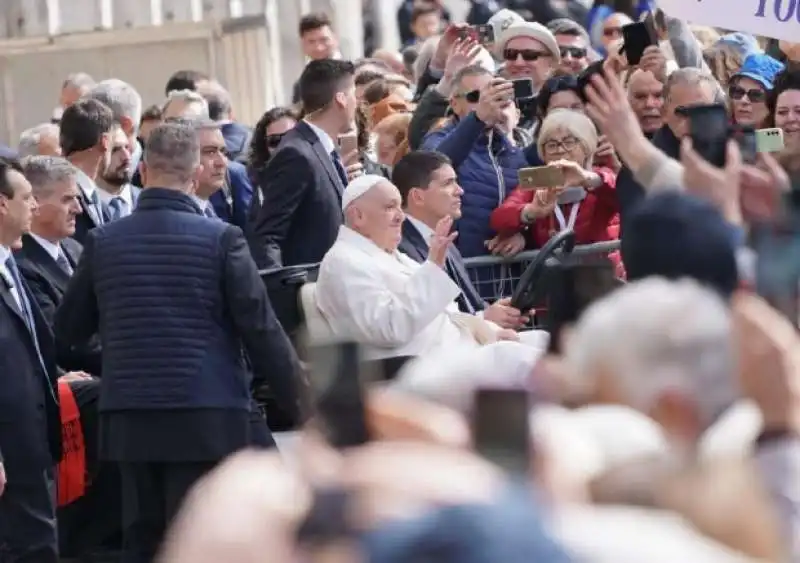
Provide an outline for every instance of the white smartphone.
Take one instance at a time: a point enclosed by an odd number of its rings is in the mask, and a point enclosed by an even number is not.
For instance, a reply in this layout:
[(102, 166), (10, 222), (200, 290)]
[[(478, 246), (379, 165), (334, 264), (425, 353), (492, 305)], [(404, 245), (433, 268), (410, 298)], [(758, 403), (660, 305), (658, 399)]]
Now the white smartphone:
[(756, 146), (757, 152), (767, 152), (769, 153), (782, 151), (785, 147), (783, 133), (782, 129), (778, 128), (768, 128), (764, 129), (755, 130)]

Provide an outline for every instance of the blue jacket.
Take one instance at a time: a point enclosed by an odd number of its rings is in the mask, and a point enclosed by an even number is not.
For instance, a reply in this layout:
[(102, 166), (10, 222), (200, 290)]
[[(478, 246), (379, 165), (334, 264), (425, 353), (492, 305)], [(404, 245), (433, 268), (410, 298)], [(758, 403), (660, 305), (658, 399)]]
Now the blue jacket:
[(253, 195), (253, 188), (246, 167), (241, 163), (229, 161), (225, 186), (210, 196), (209, 200), (213, 207), (215, 212), (220, 219), (245, 229), (249, 210)]
[(229, 122), (221, 125), (221, 131), (225, 141), (227, 157), (232, 161), (238, 159), (247, 152), (252, 133), (249, 128), (237, 122)]
[(472, 113), (463, 119), (446, 125), (442, 128), (428, 134), (423, 141), (422, 148), (426, 150), (435, 150), (449, 157), (458, 176), (458, 181), (464, 191), (462, 198), (462, 216), (456, 227), (459, 233), (456, 243), (464, 258), (488, 254), (484, 242), (494, 237), (496, 233), (489, 226), (490, 213), (511, 193), (518, 183), (518, 169), (528, 166), (524, 150), (511, 144), (505, 135), (495, 130), (492, 139), (492, 150), (490, 155), (486, 126)]

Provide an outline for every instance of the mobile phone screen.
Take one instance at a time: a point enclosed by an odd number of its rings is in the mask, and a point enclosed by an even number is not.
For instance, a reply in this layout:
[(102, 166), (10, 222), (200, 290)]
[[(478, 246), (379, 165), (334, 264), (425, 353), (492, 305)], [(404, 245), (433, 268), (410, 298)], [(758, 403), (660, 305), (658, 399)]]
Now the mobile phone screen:
[(512, 82), (514, 93), (514, 99), (517, 101), (530, 99), (534, 97), (534, 91), (532, 79), (523, 78), (514, 80)]
[(511, 474), (522, 475), (528, 472), (530, 463), (529, 398), (526, 390), (490, 389), (482, 388), (476, 391), (472, 416), (473, 441), (477, 452)]
[(483, 45), (489, 45), (495, 43), (495, 36), (494, 27), (490, 24), (484, 24), (482, 25), (477, 25), (473, 27), (475, 37), (477, 41)]
[(646, 48), (656, 43), (652, 28), (645, 22), (636, 22), (622, 27), (622, 31), (624, 40), (624, 50), (629, 66), (638, 65)]
[(578, 90), (583, 94), (586, 87), (590, 84), (592, 76), (596, 74), (602, 74), (603, 70), (603, 60), (592, 63), (588, 66), (579, 74), (577, 82), (578, 82)]
[(705, 160), (714, 165), (721, 168), (725, 166), (727, 141), (731, 132), (726, 107), (722, 104), (694, 106), (683, 109), (690, 121), (690, 133), (694, 150), (698, 152)]
[(311, 389), (314, 407), (320, 429), (331, 445), (337, 448), (343, 448), (361, 445), (370, 440), (366, 421), (365, 404), (363, 393), (363, 374), (359, 347), (356, 343), (346, 342), (337, 344), (314, 346), (310, 350), (312, 368), (311, 375)]

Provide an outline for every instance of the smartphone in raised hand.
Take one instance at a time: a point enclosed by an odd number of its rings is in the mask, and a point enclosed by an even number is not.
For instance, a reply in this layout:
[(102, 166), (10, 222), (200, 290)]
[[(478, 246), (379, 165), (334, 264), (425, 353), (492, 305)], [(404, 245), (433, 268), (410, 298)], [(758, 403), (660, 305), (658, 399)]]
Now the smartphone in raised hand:
[(564, 173), (561, 168), (550, 166), (541, 166), (539, 167), (532, 167), (520, 169), (518, 172), (519, 188), (523, 190), (550, 188), (555, 188), (563, 186), (565, 181)]

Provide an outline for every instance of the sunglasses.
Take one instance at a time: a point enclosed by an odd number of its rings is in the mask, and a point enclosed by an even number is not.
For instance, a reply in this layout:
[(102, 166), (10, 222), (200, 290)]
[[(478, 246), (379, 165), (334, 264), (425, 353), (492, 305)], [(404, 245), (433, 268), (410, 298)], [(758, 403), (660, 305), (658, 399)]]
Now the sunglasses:
[(277, 148), (281, 141), (285, 133), (280, 134), (266, 135), (266, 143), (267, 147), (272, 149)]
[(750, 102), (757, 103), (766, 102), (766, 92), (760, 89), (745, 89), (739, 86), (729, 86), (729, 94), (730, 98), (737, 101), (742, 100), (746, 95)]
[(622, 28), (620, 27), (608, 27), (610, 28), (605, 28), (603, 29), (603, 33), (604, 37), (617, 37), (622, 35)]
[(563, 58), (569, 56), (574, 59), (586, 58), (588, 50), (585, 48), (575, 47), (569, 46), (559, 47), (561, 57)]
[(550, 53), (529, 49), (506, 49), (503, 53), (504, 60), (509, 61), (516, 61), (520, 55), (525, 62), (532, 62), (544, 57), (548, 57)]

